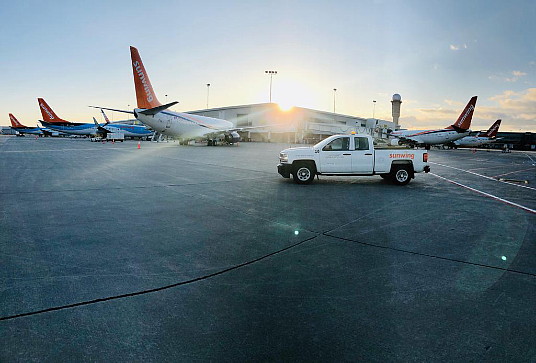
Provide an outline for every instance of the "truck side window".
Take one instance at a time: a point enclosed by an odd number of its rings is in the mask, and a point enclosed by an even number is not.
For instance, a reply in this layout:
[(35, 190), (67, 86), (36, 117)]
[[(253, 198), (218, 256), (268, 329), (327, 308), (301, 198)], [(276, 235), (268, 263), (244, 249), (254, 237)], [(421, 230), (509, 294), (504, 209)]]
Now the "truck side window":
[(345, 151), (349, 150), (349, 137), (342, 137), (333, 140), (322, 148), (323, 151)]
[(368, 138), (364, 137), (356, 137), (354, 138), (355, 146), (355, 150), (369, 150), (369, 145)]

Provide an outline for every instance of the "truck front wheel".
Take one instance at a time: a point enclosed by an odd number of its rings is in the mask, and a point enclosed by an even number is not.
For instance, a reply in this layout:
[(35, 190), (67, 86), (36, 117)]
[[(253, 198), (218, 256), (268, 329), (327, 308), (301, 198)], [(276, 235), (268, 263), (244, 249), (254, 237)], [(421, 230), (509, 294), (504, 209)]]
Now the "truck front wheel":
[(400, 185), (405, 185), (409, 183), (412, 177), (410, 168), (406, 166), (398, 166), (392, 173), (392, 179), (395, 184)]
[(307, 184), (311, 183), (314, 179), (315, 174), (316, 172), (314, 166), (309, 163), (300, 163), (296, 165), (295, 166), (293, 172), (293, 178), (296, 183), (301, 184)]

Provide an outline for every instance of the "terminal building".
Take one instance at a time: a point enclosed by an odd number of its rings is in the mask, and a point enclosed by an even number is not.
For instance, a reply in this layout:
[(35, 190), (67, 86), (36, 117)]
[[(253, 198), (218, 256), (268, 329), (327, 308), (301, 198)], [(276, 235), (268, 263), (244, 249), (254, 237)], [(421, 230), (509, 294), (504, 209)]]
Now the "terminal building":
[(370, 118), (365, 118), (298, 107), (294, 107), (288, 110), (283, 110), (277, 103), (267, 103), (237, 106), (192, 111), (187, 113), (223, 119), (230, 121), (237, 127), (259, 127), (255, 129), (240, 132), (242, 139), (246, 141), (301, 143), (315, 143), (333, 134), (346, 133), (354, 131), (358, 133), (366, 133), (378, 138), (387, 138), (387, 134), (392, 131), (398, 129), (398, 118), (400, 114), (400, 108), (401, 100), (400, 95), (396, 94), (393, 97), (393, 121)]

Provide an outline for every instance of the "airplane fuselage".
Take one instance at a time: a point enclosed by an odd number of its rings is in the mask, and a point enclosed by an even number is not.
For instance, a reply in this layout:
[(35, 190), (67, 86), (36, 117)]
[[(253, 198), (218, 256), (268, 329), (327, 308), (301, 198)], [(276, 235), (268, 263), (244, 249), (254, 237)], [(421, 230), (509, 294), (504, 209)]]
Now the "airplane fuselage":
[(43, 135), (43, 132), (41, 128), (37, 127), (34, 128), (30, 127), (12, 127), (12, 129), (22, 134), (28, 134), (39, 135)]
[(135, 109), (134, 112), (137, 119), (159, 133), (177, 137), (183, 139), (190, 139), (207, 138), (208, 135), (223, 134), (225, 130), (231, 129), (235, 126), (229, 121), (203, 116), (184, 113), (173, 112), (168, 110), (160, 112), (154, 115), (145, 115), (139, 112), (145, 109)]
[(145, 126), (136, 125), (120, 124), (109, 124), (107, 125), (101, 125), (109, 131), (117, 133), (123, 133), (127, 137), (147, 137), (152, 135), (153, 131), (149, 129)]
[(488, 137), (468, 136), (461, 139), (454, 141), (454, 144), (458, 146), (473, 147), (479, 146), (484, 144), (489, 143), (496, 141), (497, 140)]
[[(64, 124), (44, 123), (47, 128), (68, 134), (89, 136), (98, 134), (97, 127), (95, 124), (78, 124), (74, 125)], [(152, 135), (152, 131), (143, 126), (122, 124), (110, 124), (106, 125), (100, 125), (111, 132), (119, 132), (128, 137), (147, 137)]]
[(439, 129), (435, 130), (410, 130), (396, 131), (391, 133), (390, 135), (396, 138), (407, 139), (419, 144), (432, 145), (437, 144), (441, 144), (454, 141), (460, 139), (469, 135), (471, 131), (467, 130), (462, 132), (450, 129)]

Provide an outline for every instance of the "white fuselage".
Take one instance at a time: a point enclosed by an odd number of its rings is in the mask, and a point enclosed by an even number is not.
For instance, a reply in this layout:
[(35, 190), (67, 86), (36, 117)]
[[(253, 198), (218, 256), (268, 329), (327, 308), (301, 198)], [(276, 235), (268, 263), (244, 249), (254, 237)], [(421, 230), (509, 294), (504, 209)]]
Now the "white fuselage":
[(154, 115), (145, 115), (139, 112), (144, 109), (135, 109), (134, 111), (137, 119), (159, 133), (177, 137), (183, 139), (190, 139), (207, 138), (208, 135), (221, 134), (228, 130), (233, 129), (234, 125), (229, 121), (209, 117), (169, 111), (162, 111)]
[(458, 146), (474, 147), (489, 143), (496, 141), (497, 140), (488, 137), (468, 136), (464, 137), (464, 138), (454, 141), (454, 144)]
[(460, 139), (469, 135), (471, 130), (467, 130), (464, 132), (458, 132), (454, 130), (446, 129), (439, 129), (437, 130), (413, 130), (393, 131), (390, 135), (396, 138), (404, 139), (408, 139), (413, 141), (419, 144), (426, 144), (430, 145), (437, 144), (441, 144), (454, 141)]

